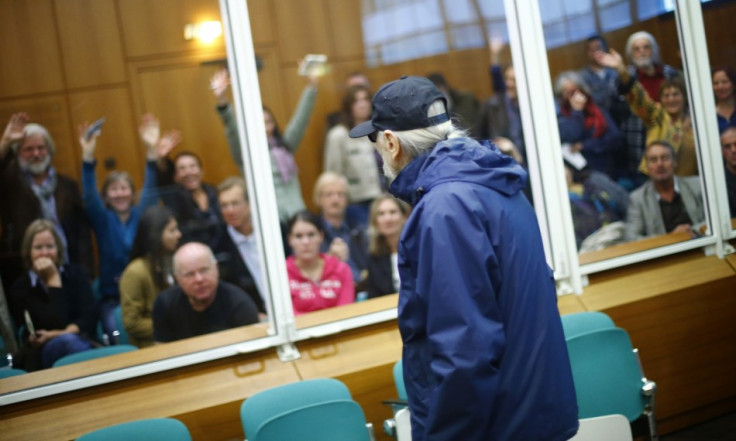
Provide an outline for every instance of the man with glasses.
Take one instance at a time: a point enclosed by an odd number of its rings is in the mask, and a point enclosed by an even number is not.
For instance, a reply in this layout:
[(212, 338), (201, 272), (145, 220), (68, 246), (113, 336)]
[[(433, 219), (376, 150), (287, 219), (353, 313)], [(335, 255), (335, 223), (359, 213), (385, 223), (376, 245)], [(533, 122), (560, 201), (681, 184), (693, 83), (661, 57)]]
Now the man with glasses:
[(157, 343), (173, 341), (246, 325), (258, 322), (258, 310), (252, 299), (239, 288), (229, 283), (219, 280), (217, 262), (210, 248), (202, 243), (192, 242), (181, 247), (175, 254), (173, 260), (174, 276), (178, 284), (160, 293), (155, 302), (153, 310), (154, 339)]

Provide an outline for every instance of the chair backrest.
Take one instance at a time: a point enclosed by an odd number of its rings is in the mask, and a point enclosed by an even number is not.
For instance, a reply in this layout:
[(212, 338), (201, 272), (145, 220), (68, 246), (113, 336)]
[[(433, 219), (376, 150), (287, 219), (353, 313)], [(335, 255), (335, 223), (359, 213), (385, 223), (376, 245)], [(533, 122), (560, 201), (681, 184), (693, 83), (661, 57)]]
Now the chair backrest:
[(248, 434), (248, 441), (284, 441), (289, 440), (310, 441), (339, 440), (362, 441), (369, 441), (370, 437), (365, 422), (365, 417), (360, 405), (351, 400), (334, 400), (300, 407), (274, 416), (263, 423), (254, 435)]
[(0, 379), (5, 378), (11, 377), (28, 373), (24, 370), (15, 368), (0, 368)]
[(122, 313), (121, 306), (119, 305), (114, 308), (114, 317), (116, 325), (116, 328), (119, 334), (117, 337), (117, 344), (122, 344), (126, 345), (130, 343), (129, 336), (124, 326), (122, 319)]
[(582, 312), (563, 315), (561, 317), (564, 335), (566, 339), (585, 333), (601, 329), (610, 329), (616, 326), (609, 316), (601, 312), (591, 311), (589, 312)]
[(394, 366), (393, 371), (394, 381), (397, 392), (399, 399), (403, 400), (407, 400), (408, 398), (406, 391), (403, 373), (403, 364), (402, 360), (398, 360)]
[(68, 355), (57, 360), (53, 365), (53, 367), (57, 367), (80, 362), (108, 356), (131, 351), (137, 350), (137, 347), (130, 345), (117, 345), (113, 346), (109, 346), (91, 349)]
[(347, 387), (340, 381), (333, 379), (311, 379), (284, 385), (261, 391), (246, 399), (241, 406), (240, 412), (241, 420), (246, 437), (250, 439), (258, 430), (262, 424), (275, 415), (281, 414), (295, 409), (324, 402), (339, 400), (353, 400)]
[(396, 431), (396, 437), (397, 441), (411, 441), (412, 439), (411, 433), (410, 416), (410, 412), (408, 408), (404, 408), (395, 413)]
[(124, 423), (100, 429), (81, 436), (76, 441), (127, 441), (131, 440), (140, 441), (192, 441), (191, 436), (186, 426), (178, 420), (169, 418), (154, 418)]
[(631, 422), (641, 415), (646, 404), (646, 399), (642, 394), (642, 376), (628, 334), (622, 328), (603, 329), (578, 335), (567, 340), (567, 344), (572, 370), (579, 410), (579, 419), (615, 414), (622, 414)]
[(617, 414), (583, 419), (580, 420), (580, 426), (576, 435), (568, 441), (632, 441), (633, 437), (629, 421), (622, 415)]

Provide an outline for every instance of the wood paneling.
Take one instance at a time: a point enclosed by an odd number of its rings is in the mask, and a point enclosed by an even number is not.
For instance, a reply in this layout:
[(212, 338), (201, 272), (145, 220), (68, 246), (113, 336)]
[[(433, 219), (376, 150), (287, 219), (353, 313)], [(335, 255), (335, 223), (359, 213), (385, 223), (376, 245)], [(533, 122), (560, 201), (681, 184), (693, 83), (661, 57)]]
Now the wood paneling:
[(67, 87), (74, 88), (124, 82), (126, 78), (123, 53), (114, 0), (100, 0), (92, 2), (85, 0), (55, 0), (63, 63), (67, 81)]
[(209, 65), (205, 66), (200, 65), (201, 59), (197, 58), (176, 59), (164, 64), (148, 64), (134, 65), (132, 73), (137, 89), (136, 115), (140, 115), (146, 112), (152, 112), (160, 119), (162, 130), (177, 129), (182, 132), (183, 142), (173, 153), (186, 150), (196, 153), (202, 160), (205, 181), (215, 185), (227, 176), (239, 174), (238, 168), (233, 162), (228, 148), (223, 125), (215, 109), (215, 100), (209, 88), (209, 78), (219, 67)]
[(332, 43), (332, 56), (334, 60), (353, 59), (362, 59), (364, 54), (362, 20), (362, 6), (358, 3), (341, 0), (326, 0), (326, 5), (327, 19), (329, 24), (328, 29)]
[(81, 156), (78, 150), (76, 138), (72, 132), (72, 127), (67, 108), (66, 98), (60, 94), (51, 94), (43, 96), (31, 98), (0, 100), (0, 120), (3, 130), (12, 113), (23, 112), (28, 113), (29, 121), (43, 125), (49, 132), (56, 146), (56, 154), (52, 162), (59, 172), (73, 178), (77, 179), (81, 170), (80, 166)]
[(293, 64), (307, 54), (323, 53), (333, 57), (332, 44), (328, 30), (333, 24), (328, 19), (323, 1), (283, 0), (275, 0), (274, 3), (276, 28), (278, 32), (277, 36), (283, 63), (288, 64)]
[(248, 12), (250, 20), (253, 41), (256, 48), (266, 45), (272, 45), (276, 44), (276, 33), (274, 27), (273, 1), (269, 0), (248, 0)]
[(59, 91), (64, 88), (57, 36), (57, 29), (51, 0), (30, 0), (26, 1), (2, 0), (0, 4), (0, 15), (3, 19), (0, 28), (0, 52), (2, 59), (0, 66), (0, 97), (10, 97)]
[(224, 50), (224, 39), (220, 37), (208, 46), (193, 40), (187, 42), (184, 38), (184, 25), (220, 19), (219, 5), (217, 0), (119, 0), (118, 5), (122, 25), (123, 37), (127, 56), (134, 57), (174, 54), (179, 54), (183, 52), (220, 51)]
[[(145, 160), (145, 151), (140, 143), (137, 130), (138, 125), (132, 113), (129, 89), (122, 87), (108, 89), (98, 89), (93, 91), (70, 93), (69, 98), (72, 117), (72, 125), (75, 129), (75, 136), (78, 125), (85, 121), (90, 123), (103, 116), (107, 119), (97, 140), (97, 148), (95, 155), (98, 162), (97, 171), (98, 184), (102, 182), (109, 171), (116, 170), (128, 171), (139, 190), (142, 185)], [(106, 164), (107, 160), (114, 161), (114, 167), (107, 168)], [(81, 159), (81, 148), (76, 141), (75, 146)]]

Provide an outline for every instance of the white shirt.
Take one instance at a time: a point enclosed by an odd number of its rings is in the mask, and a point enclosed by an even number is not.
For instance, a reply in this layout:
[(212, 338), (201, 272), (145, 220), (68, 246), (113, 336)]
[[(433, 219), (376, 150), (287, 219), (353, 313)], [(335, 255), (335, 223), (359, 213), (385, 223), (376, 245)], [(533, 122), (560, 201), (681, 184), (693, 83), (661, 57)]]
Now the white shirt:
[(257, 241), (253, 232), (249, 235), (244, 235), (231, 226), (228, 225), (227, 229), (228, 233), (238, 249), (241, 256), (252, 276), (258, 290), (266, 305), (269, 305), (269, 300), (265, 294), (263, 280), (263, 273), (259, 250)]

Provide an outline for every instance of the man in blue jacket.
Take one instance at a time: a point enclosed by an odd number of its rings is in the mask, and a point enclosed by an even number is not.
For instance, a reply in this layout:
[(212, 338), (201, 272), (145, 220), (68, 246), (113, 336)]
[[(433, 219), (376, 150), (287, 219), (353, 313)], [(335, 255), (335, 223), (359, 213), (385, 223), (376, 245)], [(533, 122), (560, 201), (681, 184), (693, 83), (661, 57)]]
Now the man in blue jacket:
[(404, 228), (399, 247), (400, 296), (399, 301), (399, 326), (403, 342), (403, 364), (412, 422), (412, 434), (414, 441), (437, 440), (487, 441), (492, 440), (567, 440), (576, 433), (578, 425), (575, 392), (557, 305), (553, 275), (545, 261), (540, 233), (534, 212), (521, 192), (527, 176), (520, 166), (490, 143), (479, 144), (451, 125), (443, 95), (428, 80), (418, 77), (403, 77), (382, 87), (373, 98), (373, 119), (350, 130), (352, 137), (369, 136), (384, 159), (384, 171), (394, 179), (389, 192), (415, 207)]

